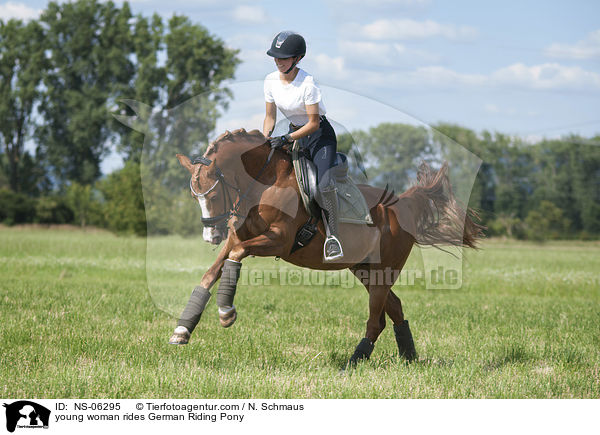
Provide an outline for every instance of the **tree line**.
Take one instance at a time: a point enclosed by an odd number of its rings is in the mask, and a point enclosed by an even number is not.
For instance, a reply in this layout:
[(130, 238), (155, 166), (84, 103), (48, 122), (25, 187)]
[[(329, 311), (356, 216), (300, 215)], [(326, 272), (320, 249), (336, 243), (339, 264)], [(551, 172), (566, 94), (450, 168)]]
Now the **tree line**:
[(478, 211), (488, 235), (537, 240), (554, 239), (596, 239), (600, 233), (600, 136), (589, 138), (572, 135), (557, 139), (543, 139), (535, 143), (529, 143), (521, 138), (496, 132), (484, 131), (480, 133), (458, 125), (441, 123), (429, 129), (412, 125), (383, 123), (366, 131), (356, 131), (340, 138), (340, 146), (351, 152), (353, 148), (359, 151), (372, 181), (388, 185), (400, 193), (407, 188), (420, 160), (448, 161), (450, 166), (465, 167), (465, 150), (482, 159), (476, 177), (465, 185), (468, 190), (469, 206)]
[[(232, 96), (224, 84), (233, 77), (239, 61), (238, 52), (185, 16), (174, 15), (168, 21), (158, 16), (133, 15), (127, 3), (121, 5), (93, 0), (80, 0), (68, 3), (50, 2), (37, 21), (0, 20), (0, 223), (66, 223), (104, 227), (119, 233), (145, 234), (151, 227), (151, 234), (199, 233), (201, 229), (191, 210), (184, 172), (177, 166), (172, 150), (190, 154), (214, 132), (217, 117), (225, 110)], [(353, 158), (352, 176), (380, 186), (387, 185), (398, 193), (409, 187), (420, 161), (450, 161), (452, 175), (470, 206), (478, 210), (490, 235), (540, 240), (562, 238), (597, 238), (600, 233), (600, 139), (575, 136), (529, 143), (520, 138), (496, 132), (477, 132), (457, 125), (439, 124), (429, 128), (410, 125), (385, 123), (368, 129), (339, 134), (339, 148)], [(125, 156), (125, 167), (103, 177), (100, 165), (113, 148)], [(466, 150), (481, 159), (481, 165), (465, 166)], [(132, 130), (140, 120), (146, 125)], [(464, 169), (452, 173), (453, 167)]]

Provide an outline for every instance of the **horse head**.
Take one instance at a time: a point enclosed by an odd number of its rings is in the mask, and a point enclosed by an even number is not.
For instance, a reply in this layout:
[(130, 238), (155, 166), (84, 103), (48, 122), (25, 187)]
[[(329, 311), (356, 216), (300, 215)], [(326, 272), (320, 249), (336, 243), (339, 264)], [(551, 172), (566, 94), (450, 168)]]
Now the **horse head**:
[(192, 161), (187, 157), (177, 153), (176, 156), (182, 166), (188, 170), (191, 174), (190, 185), (190, 192), (197, 200), (200, 206), (202, 213), (202, 220), (204, 225), (203, 232), (203, 239), (207, 242), (218, 245), (223, 240), (227, 238), (228, 232), (228, 227), (227, 222), (230, 215), (230, 209), (232, 202), (238, 196), (229, 192), (229, 189), (234, 189), (236, 194), (238, 189), (230, 184), (225, 180), (223, 172), (217, 166), (214, 160), (210, 160), (204, 157), (196, 158)]

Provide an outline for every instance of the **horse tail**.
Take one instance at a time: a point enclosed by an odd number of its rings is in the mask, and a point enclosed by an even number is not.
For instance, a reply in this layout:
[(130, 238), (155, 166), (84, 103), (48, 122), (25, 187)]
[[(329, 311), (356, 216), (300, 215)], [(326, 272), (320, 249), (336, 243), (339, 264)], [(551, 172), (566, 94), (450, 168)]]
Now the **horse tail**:
[(411, 231), (417, 244), (433, 246), (442, 245), (449, 245), (476, 248), (477, 242), (484, 236), (483, 232), (485, 228), (476, 222), (480, 216), (471, 208), (463, 208), (454, 196), (448, 176), (448, 166), (445, 162), (437, 173), (427, 163), (422, 163), (418, 171), (416, 184), (398, 197), (399, 201), (393, 205), (398, 214), (406, 216), (408, 212), (411, 216)]

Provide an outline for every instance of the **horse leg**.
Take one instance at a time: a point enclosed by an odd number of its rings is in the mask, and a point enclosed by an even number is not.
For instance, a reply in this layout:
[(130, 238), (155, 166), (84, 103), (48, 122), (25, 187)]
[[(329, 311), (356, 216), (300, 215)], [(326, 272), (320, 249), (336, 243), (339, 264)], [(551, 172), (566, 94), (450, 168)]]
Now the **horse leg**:
[[(363, 282), (369, 294), (369, 318), (367, 322), (365, 336), (358, 345), (348, 363), (349, 366), (354, 366), (359, 361), (365, 359), (369, 359), (374, 347), (374, 344), (385, 327), (385, 312), (384, 310), (390, 287), (387, 283), (383, 283), (371, 282), (372, 278), (376, 280), (379, 275), (377, 270), (373, 269), (368, 265), (360, 265), (365, 267), (356, 267), (351, 269), (354, 274)], [(368, 279), (363, 275), (368, 272)]]
[(403, 357), (410, 361), (414, 360), (417, 356), (412, 334), (410, 330), (408, 321), (404, 319), (401, 302), (399, 298), (390, 289), (385, 306), (385, 311), (392, 320), (394, 324), (393, 326), (400, 357)]
[[(169, 341), (170, 344), (184, 345), (188, 343), (192, 333), (199, 321), (207, 303), (211, 295), (210, 290), (214, 284), (221, 276), (224, 264), (233, 244), (233, 239), (230, 235), (225, 244), (219, 253), (216, 260), (210, 268), (206, 271), (201, 280), (200, 285), (195, 287), (186, 306), (183, 311), (174, 332)], [(228, 318), (230, 322), (229, 326), (236, 320)]]
[[(367, 337), (361, 341), (350, 362), (354, 363), (360, 359), (368, 359), (372, 350), (375, 341), (378, 336), (385, 327), (385, 313), (389, 316), (394, 323), (393, 327), (400, 356), (405, 358), (410, 361), (416, 359), (416, 352), (414, 343), (408, 322), (404, 317), (401, 301), (391, 289), (393, 282), (385, 282), (380, 287), (387, 287), (387, 294), (384, 307), (380, 315), (378, 326), (379, 333), (375, 336), (375, 340), (365, 341), (369, 336), (367, 331)], [(375, 279), (387, 277), (387, 274), (377, 274), (377, 270), (372, 268), (367, 264), (361, 264), (351, 269), (354, 274), (361, 280), (369, 294), (370, 298), (370, 309), (371, 307), (371, 300), (372, 288), (375, 287), (375, 283), (369, 283), (365, 277), (365, 273), (371, 279)], [(377, 328), (372, 328), (373, 333), (377, 331)]]
[(288, 233), (291, 232), (278, 227), (271, 227), (269, 230), (258, 236), (236, 244), (229, 253), (228, 259), (240, 262), (246, 257), (250, 255), (261, 256), (281, 256), (286, 255), (290, 251), (293, 240)]
[(228, 252), (227, 257), (222, 263), (221, 278), (217, 292), (217, 304), (219, 308), (219, 319), (222, 327), (229, 327), (237, 320), (237, 312), (233, 303), (236, 291), (242, 265), (242, 260), (249, 255), (270, 256), (282, 255), (282, 245), (284, 245), (283, 238), (280, 232), (276, 231), (269, 231), (261, 235), (243, 242), (236, 243), (234, 247)]

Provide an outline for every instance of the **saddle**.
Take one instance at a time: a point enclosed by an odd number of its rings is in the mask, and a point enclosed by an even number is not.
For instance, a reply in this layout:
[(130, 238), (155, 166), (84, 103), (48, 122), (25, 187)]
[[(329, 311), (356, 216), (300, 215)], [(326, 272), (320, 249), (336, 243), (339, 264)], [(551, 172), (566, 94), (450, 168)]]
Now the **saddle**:
[[(300, 147), (297, 140), (292, 147), (292, 160), (303, 204), (310, 218), (298, 231), (292, 252), (306, 245), (313, 238), (317, 231), (316, 224), (321, 218), (321, 209), (316, 200), (317, 190), (317, 172), (314, 164)], [(361, 192), (348, 175), (348, 162), (346, 154), (337, 152), (335, 167), (331, 168), (337, 190), (339, 209), (339, 223), (373, 224), (368, 206)]]

